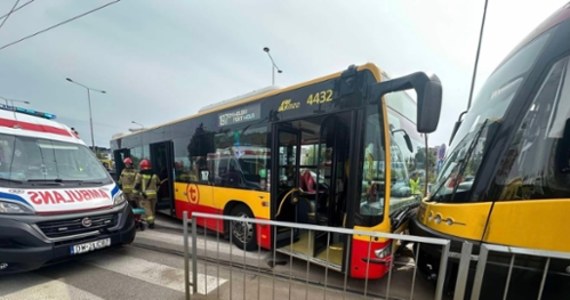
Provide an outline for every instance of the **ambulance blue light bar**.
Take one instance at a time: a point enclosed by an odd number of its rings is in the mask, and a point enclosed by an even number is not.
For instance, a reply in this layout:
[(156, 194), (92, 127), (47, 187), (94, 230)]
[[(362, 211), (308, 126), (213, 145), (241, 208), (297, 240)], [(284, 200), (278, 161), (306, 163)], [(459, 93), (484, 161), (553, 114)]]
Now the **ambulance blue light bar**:
[(43, 112), (38, 111), (21, 107), (7, 105), (5, 104), (0, 104), (0, 109), (6, 110), (8, 111), (12, 111), (29, 115), (43, 118), (48, 119), (55, 119), (56, 115), (54, 114)]

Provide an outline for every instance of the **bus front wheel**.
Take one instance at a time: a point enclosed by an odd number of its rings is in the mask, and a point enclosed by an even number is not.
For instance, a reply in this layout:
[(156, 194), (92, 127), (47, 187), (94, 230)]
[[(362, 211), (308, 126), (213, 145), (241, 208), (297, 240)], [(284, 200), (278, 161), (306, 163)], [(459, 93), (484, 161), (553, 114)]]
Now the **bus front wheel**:
[[(256, 241), (255, 224), (250, 222), (242, 221), (230, 221), (228, 225), (230, 226), (230, 232), (232, 241), (238, 248), (243, 250), (250, 251), (254, 250), (257, 246)], [(249, 208), (243, 205), (237, 205), (231, 210), (230, 214), (232, 217), (236, 217), (246, 219), (252, 219), (253, 215)]]

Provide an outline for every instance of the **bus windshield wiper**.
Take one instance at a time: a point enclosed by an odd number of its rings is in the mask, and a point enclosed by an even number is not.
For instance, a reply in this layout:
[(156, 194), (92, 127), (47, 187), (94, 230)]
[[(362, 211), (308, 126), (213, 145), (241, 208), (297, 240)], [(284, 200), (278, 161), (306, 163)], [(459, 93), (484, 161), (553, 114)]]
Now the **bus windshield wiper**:
[[(448, 180), (453, 176), (460, 178), (463, 174), (467, 168), (467, 164), (472, 154), (475, 149), (477, 144), (484, 129), (485, 129), (489, 119), (486, 119), (478, 130), (475, 134), (473, 139), (469, 145), (466, 152), (463, 157), (463, 158), (458, 161), (458, 165), (453, 168), (459, 171), (455, 175), (452, 170), (441, 182), (441, 183), (433, 194), (435, 197)], [(456, 183), (453, 189), (450, 200), (453, 199), (459, 186), (459, 183)]]

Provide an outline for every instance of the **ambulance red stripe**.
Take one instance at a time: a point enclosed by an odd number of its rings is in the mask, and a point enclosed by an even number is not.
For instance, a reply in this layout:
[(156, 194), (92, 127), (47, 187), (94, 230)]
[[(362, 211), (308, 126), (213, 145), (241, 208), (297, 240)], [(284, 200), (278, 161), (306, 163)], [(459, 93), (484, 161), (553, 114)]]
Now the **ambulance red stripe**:
[(7, 119), (3, 118), (0, 118), (0, 126), (12, 128), (18, 128), (31, 131), (49, 133), (72, 137), (71, 133), (64, 129), (52, 126), (39, 124), (20, 121)]

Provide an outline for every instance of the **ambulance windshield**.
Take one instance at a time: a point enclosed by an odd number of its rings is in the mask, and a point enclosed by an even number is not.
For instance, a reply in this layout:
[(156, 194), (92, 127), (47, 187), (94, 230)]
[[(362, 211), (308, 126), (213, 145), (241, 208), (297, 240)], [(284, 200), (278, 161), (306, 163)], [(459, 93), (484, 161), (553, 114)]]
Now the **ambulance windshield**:
[(32, 137), (14, 136), (0, 134), (0, 181), (15, 183), (40, 185), (44, 183), (66, 184), (100, 184), (110, 182), (110, 178), (103, 167), (88, 148), (82, 145)]

